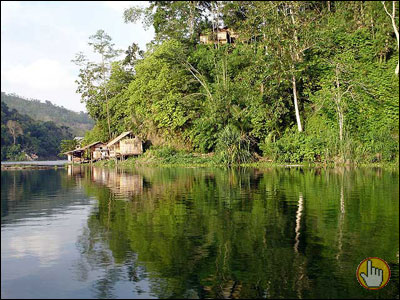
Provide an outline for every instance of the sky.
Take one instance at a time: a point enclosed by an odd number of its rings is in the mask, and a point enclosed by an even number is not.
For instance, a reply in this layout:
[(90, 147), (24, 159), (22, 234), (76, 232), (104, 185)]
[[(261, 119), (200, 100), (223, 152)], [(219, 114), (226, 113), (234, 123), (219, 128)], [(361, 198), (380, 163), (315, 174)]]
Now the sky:
[(76, 111), (86, 111), (84, 104), (80, 102), (80, 95), (75, 93), (77, 85), (74, 81), (78, 79), (79, 67), (70, 62), (80, 50), (89, 56), (93, 52), (88, 45), (89, 36), (95, 34), (97, 30), (102, 29), (112, 37), (115, 48), (125, 50), (134, 42), (138, 44), (143, 51), (147, 43), (155, 37), (153, 28), (145, 30), (140, 22), (133, 24), (125, 24), (123, 20), (123, 9), (133, 6), (148, 6), (147, 1), (1, 1), (1, 92), (14, 93), (25, 98), (32, 99), (47, 100), (57, 105)]

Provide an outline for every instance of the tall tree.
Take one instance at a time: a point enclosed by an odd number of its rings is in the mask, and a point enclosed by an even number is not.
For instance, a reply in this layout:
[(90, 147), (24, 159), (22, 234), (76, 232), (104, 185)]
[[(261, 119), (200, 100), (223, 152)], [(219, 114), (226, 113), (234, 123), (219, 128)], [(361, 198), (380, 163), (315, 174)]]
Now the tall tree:
[(187, 40), (195, 41), (202, 29), (208, 27), (208, 13), (211, 7), (210, 1), (150, 1), (150, 6), (146, 8), (136, 7), (127, 8), (124, 12), (124, 19), (126, 23), (131, 22), (136, 22), (140, 19), (143, 19), (143, 22), (146, 27), (153, 25), (156, 35), (156, 40), (160, 41), (172, 38), (180, 41)]
[(112, 61), (116, 59), (121, 53), (121, 51), (114, 48), (111, 37), (102, 30), (98, 30), (95, 34), (89, 37), (89, 44), (92, 48), (94, 52), (100, 55), (100, 60), (98, 63), (89, 61), (85, 55), (81, 52), (77, 54), (73, 62), (81, 67), (79, 76), (81, 80), (77, 80), (78, 86), (77, 92), (81, 94), (83, 103), (85, 102), (89, 113), (93, 118), (97, 119), (101, 118), (102, 112), (101, 105), (99, 104), (105, 103), (106, 109), (106, 116), (108, 128), (108, 135), (110, 139), (112, 135), (110, 122), (109, 103), (109, 92), (107, 86), (107, 82), (110, 75)]
[(249, 31), (249, 27), (253, 28), (252, 39), (258, 42), (266, 48), (266, 55), (271, 57), (276, 71), (276, 76), (281, 76), (286, 80), (291, 83), (293, 100), (297, 125), (299, 132), (303, 131), (300, 115), (298, 84), (302, 72), (301, 65), (303, 61), (305, 51), (310, 49), (313, 45), (315, 37), (311, 36), (315, 32), (312, 27), (317, 25), (320, 14), (318, 7), (314, 3), (306, 1), (275, 1), (271, 2), (254, 2), (248, 4), (246, 24)]
[(23, 134), (23, 130), (21, 126), (17, 121), (13, 120), (8, 120), (7, 123), (7, 127), (9, 130), (9, 131), (13, 138), (13, 143), (15, 146), (16, 142), (16, 139), (18, 136)]

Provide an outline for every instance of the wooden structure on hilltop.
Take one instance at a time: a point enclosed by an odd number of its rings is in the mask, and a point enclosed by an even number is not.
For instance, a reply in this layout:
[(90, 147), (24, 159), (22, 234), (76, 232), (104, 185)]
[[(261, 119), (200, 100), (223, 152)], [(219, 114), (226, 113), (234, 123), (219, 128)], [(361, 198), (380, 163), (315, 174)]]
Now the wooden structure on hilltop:
[(143, 148), (141, 139), (133, 135), (132, 131), (124, 132), (114, 139), (107, 144), (107, 148), (109, 152), (109, 157), (122, 157), (134, 155), (139, 155), (143, 153)]
[(200, 34), (200, 43), (205, 44), (225, 44), (230, 43), (228, 44), (234, 43), (238, 36), (234, 31), (226, 27), (223, 27), (225, 28), (219, 29), (215, 32), (210, 33), (206, 34)]

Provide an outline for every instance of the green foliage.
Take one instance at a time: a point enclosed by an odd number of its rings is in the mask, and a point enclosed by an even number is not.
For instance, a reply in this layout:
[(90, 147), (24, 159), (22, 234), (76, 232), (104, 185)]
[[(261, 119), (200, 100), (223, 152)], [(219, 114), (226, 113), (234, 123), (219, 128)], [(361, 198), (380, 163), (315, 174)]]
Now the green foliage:
[(155, 48), (154, 53), (149, 53), (142, 61), (138, 62), (135, 69), (136, 73), (135, 79), (131, 82), (126, 93), (126, 97), (129, 97), (127, 118), (134, 128), (139, 130), (145, 136), (152, 133), (160, 133), (165, 135), (168, 140), (168, 135), (178, 135), (186, 125), (192, 116), (195, 103), (195, 97), (192, 93), (194, 83), (183, 64), (178, 62), (185, 56), (182, 50), (183, 45), (177, 41), (171, 40)]
[[(188, 165), (186, 164), (195, 165), (212, 165), (218, 163), (214, 156), (204, 155), (197, 155), (184, 150), (176, 150), (175, 148), (166, 146), (160, 147), (153, 146), (148, 150), (147, 150), (143, 156), (137, 159), (134, 159), (134, 163), (140, 164), (151, 165)], [(127, 164), (129, 167), (129, 160)]]
[(60, 144), (60, 152), (58, 155), (58, 156), (63, 157), (65, 157), (65, 155), (64, 153), (72, 150), (76, 149), (76, 148), (79, 144), (78, 140), (74, 139), (70, 140), (62, 140)]
[[(26, 115), (18, 113), (15, 109), (10, 110), (6, 104), (2, 100), (1, 105), (1, 160), (26, 160), (30, 158), (47, 159), (56, 159), (58, 154), (60, 151), (60, 144), (62, 140), (69, 139), (73, 137), (68, 127), (63, 126), (59, 127), (54, 123), (49, 121), (45, 122), (35, 121)], [(18, 130), (13, 129), (10, 125), (14, 124)]]
[(231, 125), (228, 125), (223, 129), (219, 135), (216, 150), (216, 152), (222, 162), (228, 165), (244, 163), (248, 163), (252, 160), (252, 156), (250, 152), (250, 140), (245, 134), (240, 132), (237, 128)]
[(92, 130), (87, 132), (86, 133), (82, 142), (83, 145), (86, 145), (95, 142), (99, 141), (104, 142), (108, 141), (108, 134), (106, 121), (104, 120), (102, 123), (98, 122), (96, 124)]
[[(22, 161), (26, 160), (26, 156), (24, 152), (22, 152), (21, 145), (19, 144), (15, 144), (17, 145), (12, 145), (6, 148), (4, 151), (6, 151), (5, 160), (14, 161)], [(1, 150), (3, 151), (3, 149)]]
[(287, 131), (280, 139), (275, 142), (272, 142), (267, 139), (260, 147), (263, 151), (264, 155), (274, 160), (285, 162), (299, 163), (300, 162), (313, 162), (320, 161), (324, 157), (325, 141), (321, 138), (317, 136), (299, 132), (293, 129)]
[[(154, 26), (156, 37), (144, 53), (134, 44), (127, 49), (125, 59), (113, 63), (105, 82), (99, 85), (98, 64), (86, 65), (87, 69), (81, 74), (82, 98), (94, 100), (87, 103), (89, 113), (95, 117), (97, 124), (86, 140), (107, 140), (108, 118), (111, 136), (129, 129), (155, 145), (205, 153), (216, 152), (223, 163), (232, 164), (248, 161), (251, 153), (255, 152), (275, 161), (294, 162), (384, 162), (398, 160), (399, 82), (394, 70), (398, 62), (398, 51), (391, 21), (380, 2), (317, 2), (313, 1), (275, 2), (187, 2), (155, 1), (147, 8), (132, 8), (125, 11), (125, 22), (132, 22), (142, 18), (148, 26)], [(238, 34), (233, 44), (200, 44), (194, 37), (200, 32), (213, 34), (222, 21)], [(300, 116), (295, 115), (294, 98), (296, 94)], [(106, 102), (101, 91), (105, 86), (110, 97)], [(296, 123), (305, 129), (301, 134), (294, 131)], [(213, 15), (207, 19), (206, 14)]]
[(210, 7), (211, 3), (208, 1), (151, 1), (149, 8), (132, 7), (124, 11), (124, 18), (125, 22), (136, 22), (140, 19), (143, 19), (143, 22), (146, 27), (153, 25), (155, 30), (157, 40), (165, 40), (169, 38), (180, 40), (191, 40), (193, 43), (195, 38), (209, 23), (205, 13)]

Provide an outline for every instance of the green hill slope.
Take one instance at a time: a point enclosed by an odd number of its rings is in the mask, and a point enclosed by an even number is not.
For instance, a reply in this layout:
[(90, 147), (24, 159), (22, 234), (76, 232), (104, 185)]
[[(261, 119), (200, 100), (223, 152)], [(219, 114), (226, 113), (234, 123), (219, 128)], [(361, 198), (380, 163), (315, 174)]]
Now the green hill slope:
[(14, 109), (9, 109), (5, 103), (1, 100), (1, 160), (24, 160), (37, 159), (41, 160), (50, 159), (60, 159), (57, 156), (60, 151), (60, 144), (63, 139), (71, 139), (73, 136), (68, 127), (62, 126), (57, 126), (53, 121), (37, 121), (24, 114), (20, 113)]
[(1, 101), (7, 104), (10, 109), (16, 109), (20, 114), (25, 114), (35, 120), (44, 122), (51, 121), (55, 123), (59, 126), (68, 126), (73, 135), (78, 136), (84, 136), (85, 131), (92, 129), (94, 124), (93, 120), (91, 120), (87, 114), (83, 112), (78, 113), (53, 104), (49, 101), (42, 102), (39, 100), (29, 100), (14, 94), (8, 94), (4, 92), (1, 92)]

